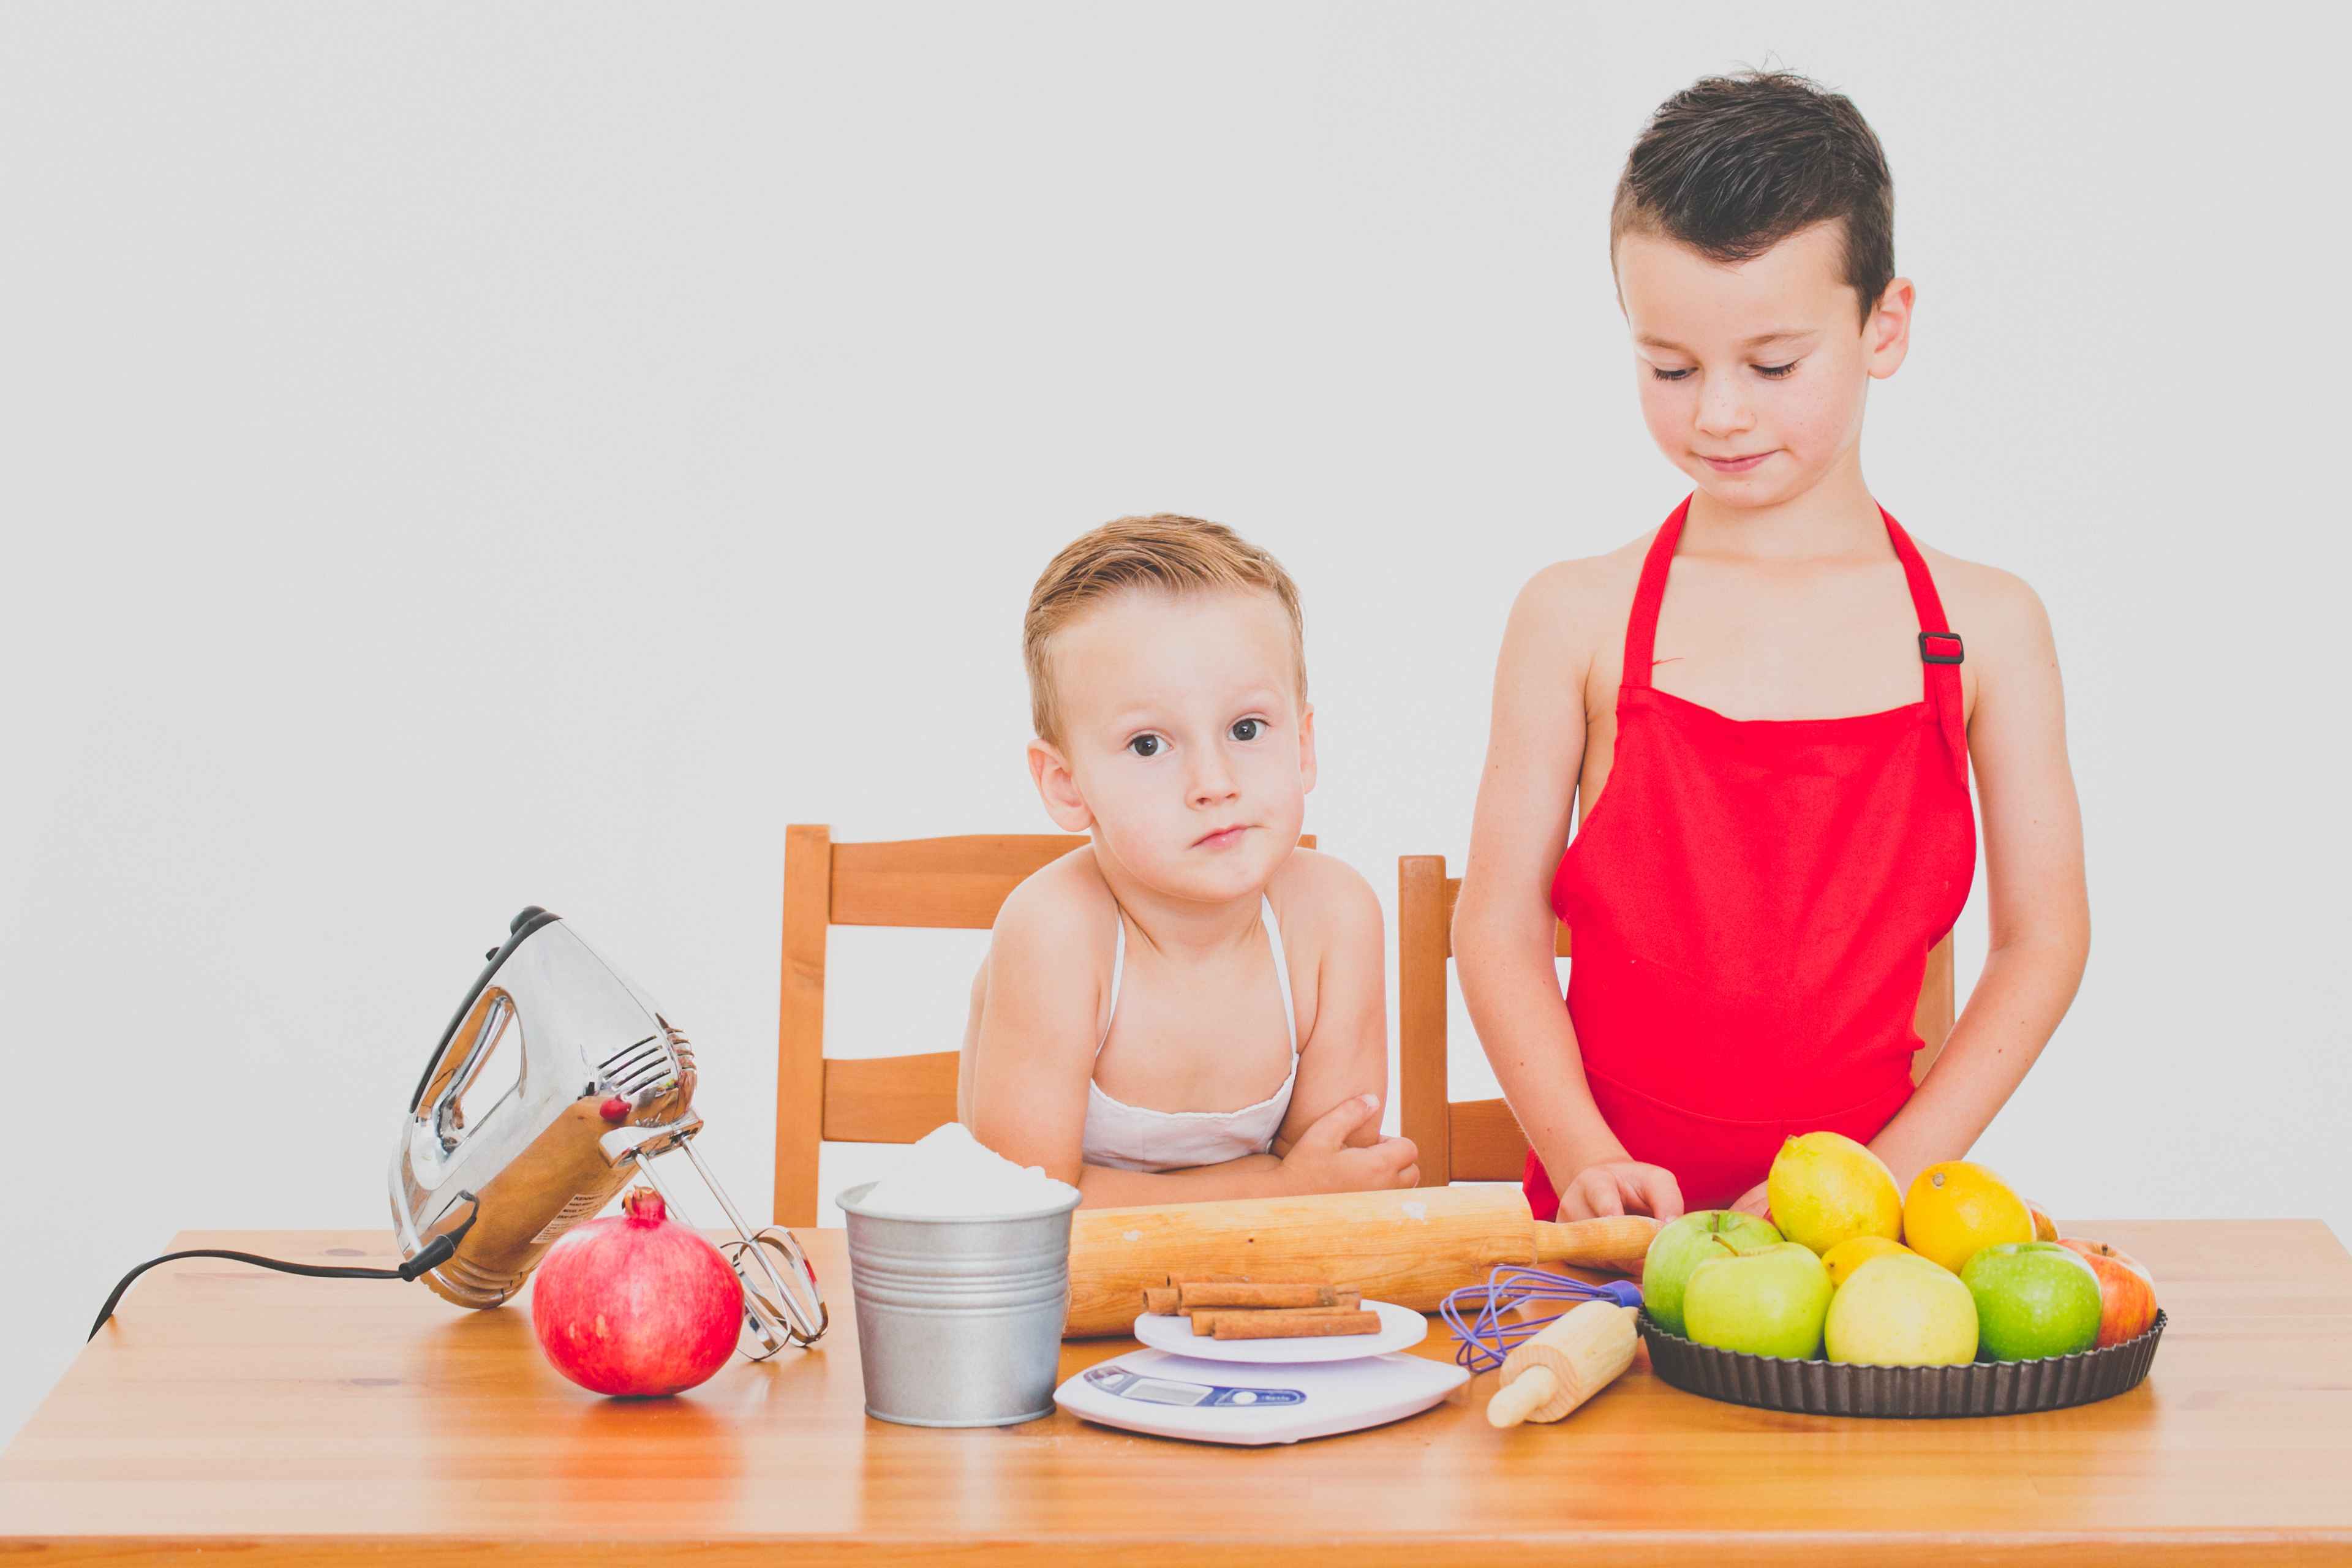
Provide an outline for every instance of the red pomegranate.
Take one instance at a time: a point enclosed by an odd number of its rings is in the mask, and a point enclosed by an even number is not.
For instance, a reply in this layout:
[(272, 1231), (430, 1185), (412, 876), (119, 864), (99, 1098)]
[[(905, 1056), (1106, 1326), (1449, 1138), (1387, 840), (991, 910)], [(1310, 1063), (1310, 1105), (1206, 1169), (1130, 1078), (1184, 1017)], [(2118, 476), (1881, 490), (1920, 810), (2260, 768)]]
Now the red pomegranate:
[(684, 1226), (669, 1222), (661, 1197), (649, 1188), (637, 1187), (624, 1199), (624, 1213), (582, 1225), (553, 1244), (536, 1270), (530, 1314), (538, 1341), (551, 1363), (567, 1378), (600, 1394), (631, 1396), (667, 1395), (699, 1384), (724, 1364), (736, 1346), (744, 1309), (741, 1287), (731, 1267), (711, 1243)]

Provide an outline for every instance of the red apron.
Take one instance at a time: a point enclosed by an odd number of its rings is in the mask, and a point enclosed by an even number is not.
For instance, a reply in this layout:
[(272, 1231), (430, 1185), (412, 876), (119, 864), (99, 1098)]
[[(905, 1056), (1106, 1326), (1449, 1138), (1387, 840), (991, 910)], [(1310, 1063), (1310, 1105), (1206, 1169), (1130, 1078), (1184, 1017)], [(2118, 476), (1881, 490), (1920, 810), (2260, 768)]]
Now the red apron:
[[(1882, 510), (1889, 540), (1905, 570), (1919, 625), (1924, 700), (1892, 710), (1830, 720), (1736, 721), (1652, 686), (1654, 637), (1672, 559), (1690, 505), (1687, 498), (1660, 529), (1645, 560), (1626, 634), (1613, 762), (1599, 805), (1570, 842), (1554, 876), (1551, 904), (1574, 938), (1566, 1002), (1597, 1108), (1633, 1159), (1671, 1170), (1689, 1208), (1724, 1207), (1761, 1181), (1785, 1136), (1826, 1128), (1868, 1142), (1910, 1096), (1915, 1010), (1928, 952), (1957, 921), (1972, 880), (1975, 853), (1957, 636), (1948, 631), (1931, 575), (1905, 531)], [(1529, 1154), (1524, 1186), (1536, 1216), (1551, 1218), (1559, 1198), (1539, 1160)]]

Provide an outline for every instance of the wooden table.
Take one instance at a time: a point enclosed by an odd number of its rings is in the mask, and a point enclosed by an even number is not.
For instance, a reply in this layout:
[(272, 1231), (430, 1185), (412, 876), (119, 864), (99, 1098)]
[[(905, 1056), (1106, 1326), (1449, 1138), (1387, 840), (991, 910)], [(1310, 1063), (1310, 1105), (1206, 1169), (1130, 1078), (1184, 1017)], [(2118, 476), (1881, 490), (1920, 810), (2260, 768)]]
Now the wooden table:
[[(1496, 1433), (1482, 1418), (1490, 1373), (1430, 1413), (1388, 1427), (1275, 1449), (1232, 1449), (1129, 1435), (1057, 1416), (1014, 1427), (941, 1432), (865, 1418), (842, 1233), (802, 1233), (833, 1301), (835, 1327), (820, 1351), (729, 1367), (688, 1396), (649, 1403), (603, 1401), (562, 1381), (539, 1356), (524, 1308), (464, 1313), (414, 1285), (298, 1279), (208, 1260), (170, 1265), (143, 1278), (0, 1459), (0, 1557), (172, 1563), (233, 1551), (238, 1562), (635, 1563), (694, 1554), (700, 1563), (856, 1562), (1265, 1563), (1297, 1547), (1296, 1561), (1349, 1564), (1559, 1563), (1580, 1551), (1607, 1564), (1896, 1563), (2352, 1562), (2352, 1257), (2317, 1222), (2085, 1222), (2073, 1228), (2132, 1250), (2157, 1274), (2170, 1324), (2147, 1384), (2109, 1403), (2047, 1415), (1963, 1422), (1876, 1422), (1785, 1415), (1712, 1403), (1663, 1385), (1643, 1363), (1567, 1422)], [(188, 1233), (173, 1245), (234, 1247), (296, 1259), (390, 1261), (386, 1233)], [(1065, 1346), (1064, 1375), (1133, 1344), (1097, 1340)], [(1421, 1353), (1451, 1352), (1439, 1328)]]

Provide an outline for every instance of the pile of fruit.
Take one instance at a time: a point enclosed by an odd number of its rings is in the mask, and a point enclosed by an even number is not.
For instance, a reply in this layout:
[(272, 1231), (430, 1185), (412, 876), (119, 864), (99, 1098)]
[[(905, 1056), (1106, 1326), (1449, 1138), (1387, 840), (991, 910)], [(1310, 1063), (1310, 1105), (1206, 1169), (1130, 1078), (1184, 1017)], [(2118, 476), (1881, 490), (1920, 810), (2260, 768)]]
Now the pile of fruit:
[(1886, 1165), (1860, 1142), (1823, 1131), (1789, 1139), (1772, 1163), (1766, 1184), (1771, 1221), (1728, 1209), (1695, 1211), (1661, 1228), (1647, 1251), (1642, 1282), (1645, 1311), (1662, 1328), (1702, 1345), (1758, 1355), (1879, 1365), (1939, 1365), (2062, 1356), (2132, 1340), (2150, 1327), (2158, 1310), (2152, 1279), (2134, 1259), (2104, 1243), (2059, 1237), (2052, 1221), (1985, 1166), (1960, 1160), (1927, 1167), (1903, 1194)]

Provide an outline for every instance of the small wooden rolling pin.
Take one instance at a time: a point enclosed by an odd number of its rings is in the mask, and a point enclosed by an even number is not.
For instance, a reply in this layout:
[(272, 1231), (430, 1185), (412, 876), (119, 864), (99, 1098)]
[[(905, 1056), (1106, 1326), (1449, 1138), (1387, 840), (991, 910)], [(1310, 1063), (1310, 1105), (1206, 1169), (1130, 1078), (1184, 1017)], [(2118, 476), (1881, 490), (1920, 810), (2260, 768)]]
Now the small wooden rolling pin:
[(1601, 1300), (1580, 1304), (1511, 1351), (1500, 1370), (1502, 1382), (1486, 1408), (1490, 1425), (1504, 1429), (1528, 1420), (1549, 1423), (1566, 1416), (1630, 1367), (1637, 1340), (1633, 1310)]
[(1390, 1301), (1423, 1312), (1434, 1311), (1446, 1292), (1483, 1277), (1495, 1264), (1554, 1264), (1636, 1274), (1657, 1222), (1643, 1215), (1562, 1223), (1536, 1222), (1516, 1187), (1465, 1185), (1079, 1211), (1073, 1215), (1070, 1268), (1071, 1299), (1066, 1338), (1129, 1332), (1146, 1288), (1164, 1288), (1170, 1276), (1200, 1278), (1228, 1269), (1267, 1279), (1312, 1278), (1336, 1281), (1369, 1299)]

